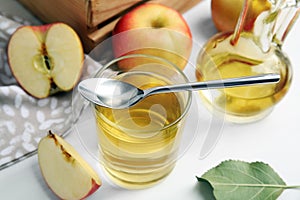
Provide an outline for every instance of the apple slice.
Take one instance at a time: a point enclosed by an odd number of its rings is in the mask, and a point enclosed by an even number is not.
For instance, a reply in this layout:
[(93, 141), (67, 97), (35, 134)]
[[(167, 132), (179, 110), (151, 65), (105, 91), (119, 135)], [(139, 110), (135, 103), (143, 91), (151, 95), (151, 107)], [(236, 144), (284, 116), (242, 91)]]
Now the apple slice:
[(14, 76), (22, 88), (31, 95), (38, 98), (44, 98), (59, 91), (69, 91), (75, 86), (80, 77), (83, 65), (84, 54), (81, 42), (75, 31), (69, 26), (63, 23), (54, 23), (40, 26), (22, 26), (15, 31), (9, 40), (7, 53), (9, 65)]
[(40, 140), (38, 147), (38, 159), (40, 168), (43, 176), (46, 182), (51, 189), (56, 195), (62, 199), (82, 199), (90, 195), (98, 189), (101, 185), (101, 181), (97, 174), (90, 166), (76, 151), (73, 147), (62, 138), (57, 135), (52, 133), (50, 130), (48, 135)]

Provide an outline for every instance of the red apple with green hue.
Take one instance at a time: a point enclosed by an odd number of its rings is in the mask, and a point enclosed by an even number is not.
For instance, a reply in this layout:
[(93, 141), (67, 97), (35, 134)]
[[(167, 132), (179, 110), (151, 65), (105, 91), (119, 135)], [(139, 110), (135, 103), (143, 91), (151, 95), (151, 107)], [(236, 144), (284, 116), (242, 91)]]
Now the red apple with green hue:
[[(163, 58), (177, 65), (180, 69), (184, 69), (191, 53), (192, 45), (192, 36), (188, 25), (180, 13), (173, 9), (160, 4), (146, 3), (137, 7), (126, 14), (118, 21), (113, 31), (113, 38), (112, 38), (115, 57), (118, 57), (131, 54), (147, 54)], [(131, 62), (123, 62), (120, 67), (128, 69), (143, 63), (133, 61)]]
[[(240, 14), (242, 11), (244, 3), (244, 0), (212, 0), (211, 3), (211, 12), (213, 21), (217, 29), (222, 32), (233, 31), (234, 31), (236, 25)], [(270, 9), (271, 7), (271, 3), (267, 0), (248, 0), (249, 6), (245, 24), (244, 26), (244, 30), (248, 31), (252, 30), (256, 19), (259, 15), (262, 12)]]

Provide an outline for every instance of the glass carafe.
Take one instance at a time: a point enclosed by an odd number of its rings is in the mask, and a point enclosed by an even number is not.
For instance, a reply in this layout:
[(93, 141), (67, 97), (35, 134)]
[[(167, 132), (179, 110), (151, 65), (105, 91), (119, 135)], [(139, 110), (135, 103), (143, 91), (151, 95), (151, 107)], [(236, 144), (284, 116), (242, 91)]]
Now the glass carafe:
[[(283, 52), (281, 47), (287, 34), (296, 20), (299, 14), (298, 5), (298, 1), (294, 0), (272, 0), (267, 1), (269, 9), (263, 12), (256, 18), (253, 28), (250, 30), (244, 28), (252, 16), (249, 11), (254, 0), (245, 0), (235, 31), (217, 34), (208, 40), (203, 49), (199, 54), (197, 60), (197, 69), (196, 74), (198, 81), (205, 81), (223, 78), (229, 78), (262, 74), (269, 73), (276, 73), (280, 74), (281, 78), (280, 82), (273, 84), (265, 84), (250, 86), (223, 89), (210, 91), (199, 91), (200, 95), (209, 108), (216, 110), (225, 115), (228, 121), (239, 123), (246, 123), (260, 120), (269, 114), (277, 103), (285, 96), (290, 86), (292, 78), (292, 70), (290, 62), (287, 56)], [(211, 94), (216, 95), (216, 98), (211, 98)]]

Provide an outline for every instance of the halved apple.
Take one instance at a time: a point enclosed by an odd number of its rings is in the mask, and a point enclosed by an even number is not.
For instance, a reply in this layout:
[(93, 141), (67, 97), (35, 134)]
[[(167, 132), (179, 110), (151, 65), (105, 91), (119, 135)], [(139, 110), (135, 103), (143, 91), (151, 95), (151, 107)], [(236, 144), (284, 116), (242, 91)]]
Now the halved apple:
[(56, 195), (62, 199), (82, 199), (90, 195), (98, 189), (101, 185), (101, 181), (98, 175), (92, 168), (78, 153), (73, 147), (62, 138), (57, 135), (52, 133), (50, 130), (48, 135), (40, 140), (38, 147), (38, 159), (40, 168), (43, 176), (46, 182), (51, 189)]
[(31, 95), (38, 98), (44, 98), (59, 91), (69, 91), (75, 86), (80, 77), (83, 65), (84, 54), (81, 42), (75, 31), (69, 26), (63, 23), (54, 23), (40, 26), (22, 26), (15, 31), (11, 37), (8, 44), (8, 60), (12, 73), (22, 88)]

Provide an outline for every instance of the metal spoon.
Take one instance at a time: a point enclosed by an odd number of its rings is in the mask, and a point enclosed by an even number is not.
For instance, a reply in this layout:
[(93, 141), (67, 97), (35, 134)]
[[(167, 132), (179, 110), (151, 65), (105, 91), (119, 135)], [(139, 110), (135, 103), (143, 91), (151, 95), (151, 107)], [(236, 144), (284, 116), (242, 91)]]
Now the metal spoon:
[(150, 95), (161, 93), (168, 93), (172, 92), (200, 90), (223, 88), (242, 86), (260, 84), (277, 83), (280, 79), (280, 74), (265, 74), (263, 75), (253, 76), (249, 76), (243, 77), (209, 81), (205, 82), (197, 82), (187, 83), (175, 85), (170, 85), (155, 87), (144, 90), (142, 90), (132, 85), (122, 81), (113, 79), (99, 78), (92, 78), (84, 80), (78, 84), (78, 89), (82, 96), (88, 100), (98, 105), (110, 108), (119, 109), (127, 108), (132, 106), (146, 97)]

